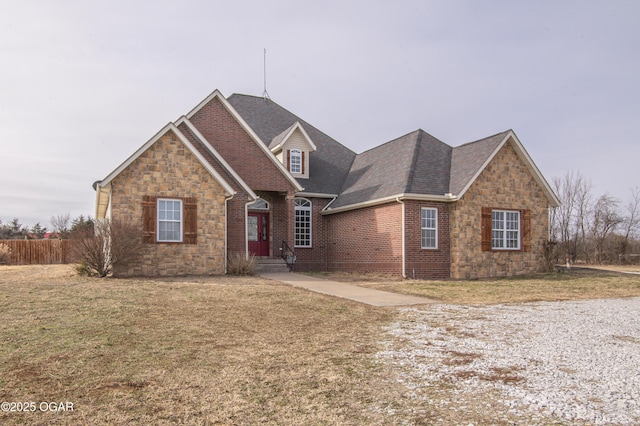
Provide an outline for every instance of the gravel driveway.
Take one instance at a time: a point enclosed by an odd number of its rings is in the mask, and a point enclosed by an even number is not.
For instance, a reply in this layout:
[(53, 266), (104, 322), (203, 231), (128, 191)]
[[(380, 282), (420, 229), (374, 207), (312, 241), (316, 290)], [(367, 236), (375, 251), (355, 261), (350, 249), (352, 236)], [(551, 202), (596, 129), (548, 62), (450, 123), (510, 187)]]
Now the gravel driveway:
[(418, 309), (403, 309), (399, 320), (388, 330), (390, 337), (386, 343), (387, 349), (377, 355), (397, 372), (397, 377), (412, 394), (412, 398), (424, 405), (437, 405), (440, 410), (456, 410), (460, 424), (468, 424), (467, 419), (476, 419), (479, 411), (492, 411), (497, 422), (546, 424), (550, 422), (598, 424), (640, 424), (640, 298), (477, 306), (433, 305)]

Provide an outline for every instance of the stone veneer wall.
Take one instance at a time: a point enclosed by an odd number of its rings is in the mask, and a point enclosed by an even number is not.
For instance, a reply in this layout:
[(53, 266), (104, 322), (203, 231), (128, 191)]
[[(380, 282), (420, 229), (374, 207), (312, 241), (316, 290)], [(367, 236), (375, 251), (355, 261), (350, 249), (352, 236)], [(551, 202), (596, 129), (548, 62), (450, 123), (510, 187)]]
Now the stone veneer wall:
[(115, 271), (114, 275), (120, 276), (133, 275), (152, 276), (161, 275), (208, 274), (224, 274), (225, 193), (222, 187), (178, 139), (173, 132), (168, 132), (139, 157), (112, 181), (112, 218), (130, 221), (138, 227), (142, 234), (142, 201), (144, 195), (172, 198), (185, 197), (193, 197), (197, 199), (197, 244), (165, 243), (145, 244), (139, 260)]
[[(462, 279), (516, 275), (540, 272), (544, 267), (543, 248), (548, 236), (548, 200), (545, 194), (509, 142), (498, 153), (460, 200), (451, 206), (451, 277)], [(529, 209), (531, 214), (531, 251), (482, 251), (481, 244), (482, 235), (481, 222), (482, 207), (517, 210), (522, 209)]]

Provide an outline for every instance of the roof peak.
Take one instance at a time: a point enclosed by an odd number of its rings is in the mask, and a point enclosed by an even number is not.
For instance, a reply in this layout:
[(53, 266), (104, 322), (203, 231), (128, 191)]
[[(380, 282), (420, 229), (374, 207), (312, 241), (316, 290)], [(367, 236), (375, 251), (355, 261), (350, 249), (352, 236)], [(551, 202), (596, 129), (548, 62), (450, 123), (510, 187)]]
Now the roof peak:
[(459, 148), (476, 143), (480, 142), (485, 141), (492, 138), (503, 135), (506, 136), (509, 132), (514, 133), (512, 129), (509, 129), (504, 131), (496, 133), (492, 135), (481, 138), (474, 141), (471, 141), (455, 147), (453, 148)]

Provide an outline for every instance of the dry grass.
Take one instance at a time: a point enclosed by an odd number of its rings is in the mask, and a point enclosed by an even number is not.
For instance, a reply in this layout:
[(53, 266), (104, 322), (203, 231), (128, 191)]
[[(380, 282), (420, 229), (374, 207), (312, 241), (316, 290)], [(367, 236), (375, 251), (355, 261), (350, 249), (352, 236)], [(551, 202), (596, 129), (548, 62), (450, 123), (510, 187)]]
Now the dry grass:
[(443, 281), (406, 280), (375, 275), (358, 275), (341, 273), (335, 274), (319, 274), (327, 278), (376, 289), (426, 297), (445, 303), (464, 304), (486, 304), (587, 299), (632, 297), (640, 295), (640, 275), (623, 274), (604, 270), (599, 271), (574, 269), (571, 273), (555, 274), (547, 274), (532, 276), (488, 280), (460, 281), (451, 280)]
[(257, 278), (240, 277), (192, 278), (158, 280), (138, 279), (91, 279), (71, 276), (71, 268), (62, 266), (0, 267), (0, 401), (70, 401), (75, 404), (73, 413), (0, 413), (0, 424), (372, 424), (391, 423), (369, 408), (373, 403), (392, 403), (396, 395), (372, 357), (379, 349), (380, 327), (391, 319), (392, 311), (369, 307), (300, 290)]
[[(497, 395), (478, 395), (463, 402), (451, 382), (432, 383), (418, 392), (429, 397), (417, 401), (414, 390), (403, 388), (391, 368), (376, 361), (375, 354), (382, 349), (380, 341), (388, 338), (383, 329), (396, 318), (397, 310), (371, 307), (294, 288), (255, 277), (189, 277), (170, 279), (96, 279), (73, 276), (69, 266), (0, 266), (0, 401), (73, 401), (75, 411), (60, 413), (0, 413), (0, 424), (311, 424), (458, 424), (460, 410), (466, 409), (465, 422), (507, 424), (494, 419)], [(640, 278), (614, 275), (581, 276), (577, 274), (506, 280), (463, 282), (390, 282), (380, 277), (349, 277), (361, 285), (418, 294), (450, 302), (473, 303), (595, 297), (616, 297), (640, 294)], [(488, 379), (514, 383), (522, 379), (516, 370), (493, 371)], [(448, 362), (465, 366), (473, 360), (474, 353), (451, 352)]]

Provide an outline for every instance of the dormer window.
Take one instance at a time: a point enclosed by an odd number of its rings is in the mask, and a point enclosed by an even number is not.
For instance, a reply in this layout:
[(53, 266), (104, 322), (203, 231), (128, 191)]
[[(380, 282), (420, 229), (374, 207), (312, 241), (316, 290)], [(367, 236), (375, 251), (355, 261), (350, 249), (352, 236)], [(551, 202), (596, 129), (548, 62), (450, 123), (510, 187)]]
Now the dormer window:
[(280, 160), (290, 174), (297, 179), (308, 179), (310, 176), (310, 154), (317, 150), (315, 145), (307, 133), (299, 122), (295, 123), (273, 138), (269, 144), (269, 148), (279, 161)]
[(303, 174), (303, 154), (301, 150), (297, 149), (293, 149), (289, 151), (289, 171), (294, 174)]

